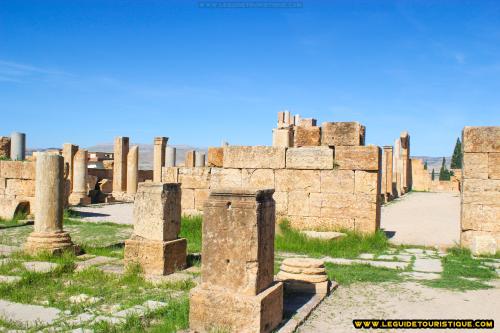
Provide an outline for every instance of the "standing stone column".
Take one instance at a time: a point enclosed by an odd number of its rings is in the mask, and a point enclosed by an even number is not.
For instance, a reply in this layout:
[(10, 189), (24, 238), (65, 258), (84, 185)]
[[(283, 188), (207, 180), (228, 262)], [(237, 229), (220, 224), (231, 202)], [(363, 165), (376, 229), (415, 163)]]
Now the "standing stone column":
[(156, 137), (154, 140), (154, 149), (153, 172), (153, 182), (162, 182), (162, 168), (165, 163), (165, 150), (168, 138), (164, 137)]
[(120, 198), (126, 190), (127, 166), (127, 156), (129, 149), (129, 137), (116, 137), (114, 144), (114, 154), (113, 177), (113, 196)]
[(64, 143), (63, 146), (62, 155), (64, 160), (65, 168), (67, 171), (65, 182), (65, 206), (67, 206), (69, 199), (69, 197), (73, 189), (73, 167), (74, 157), (77, 152), (79, 147), (70, 143)]
[(205, 157), (206, 157), (205, 153), (200, 152), (196, 151), (195, 154), (195, 167), (204, 167), (205, 165)]
[(405, 131), (400, 134), (402, 153), (401, 152), (402, 162), (402, 186), (405, 193), (411, 190), (411, 173), (410, 150), (410, 138), (409, 133)]
[(190, 168), (195, 166), (195, 151), (193, 150), (189, 150), (191, 151), (187, 151), (185, 154), (184, 166), (186, 167), (190, 167)]
[(400, 138), (399, 138), (395, 140), (393, 151), (393, 175), (394, 191), (394, 196), (399, 197), (403, 194), (401, 190), (402, 184), (401, 174), (402, 170), (401, 165), (401, 142)]
[(125, 265), (139, 264), (145, 274), (164, 275), (173, 273), (177, 270), (185, 268), (187, 253), (187, 241), (183, 238), (178, 238), (181, 224), (181, 193), (180, 184), (176, 183), (167, 184), (163, 183), (144, 182), (139, 184), (134, 203), (134, 231), (131, 239), (125, 241), (125, 248), (124, 257)]
[(67, 249), (75, 249), (74, 245), (71, 240), (69, 233), (63, 231), (63, 223), (64, 171), (64, 164), (62, 156), (45, 153), (38, 153), (36, 163), (35, 198), (35, 213), (34, 230), (29, 236), (25, 245), (25, 251), (31, 254), (35, 254), (44, 251), (54, 254)]
[(392, 200), (393, 196), (393, 146), (383, 146), (383, 150), (382, 173), (382, 190), (381, 192), (386, 202)]
[(13, 160), (24, 160), (25, 158), (26, 142), (26, 137), (25, 133), (13, 132), (11, 135), (11, 141), (10, 158)]
[(176, 163), (176, 148), (171, 146), (167, 146), (165, 150), (165, 167), (175, 167)]
[(274, 281), (274, 246), (275, 224), (275, 202), (272, 197), (274, 190), (249, 191), (245, 190), (221, 190), (212, 191), (204, 207), (201, 284), (190, 291), (190, 329), (199, 332), (209, 332), (215, 327), (232, 332), (270, 332), (281, 323), (283, 312), (283, 283)]
[(133, 146), (130, 150), (127, 157), (127, 195), (135, 195), (137, 191), (138, 183), (138, 177), (139, 159), (138, 146)]
[(88, 195), (87, 183), (88, 173), (88, 151), (83, 149), (79, 149), (74, 157), (73, 164), (73, 189), (71, 194), (69, 198), (69, 205), (87, 205), (91, 203), (90, 197)]

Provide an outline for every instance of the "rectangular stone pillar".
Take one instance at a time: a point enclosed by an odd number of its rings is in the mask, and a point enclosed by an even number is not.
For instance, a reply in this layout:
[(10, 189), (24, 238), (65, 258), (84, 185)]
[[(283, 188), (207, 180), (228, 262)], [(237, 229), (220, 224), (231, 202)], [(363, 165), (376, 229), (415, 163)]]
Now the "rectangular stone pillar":
[(165, 149), (167, 144), (168, 138), (164, 137), (156, 137), (154, 140), (153, 174), (153, 182), (161, 182), (162, 178), (162, 168), (165, 164)]
[(410, 192), (411, 188), (411, 175), (410, 148), (410, 138), (409, 133), (405, 131), (400, 134), (401, 145), (401, 149), (402, 171), (402, 186), (404, 193)]
[(399, 137), (395, 142), (393, 150), (393, 187), (394, 191), (393, 192), (394, 196), (399, 197), (403, 194), (402, 187), (402, 172), (401, 149), (401, 141)]
[(176, 165), (176, 148), (171, 146), (167, 146), (165, 149), (165, 167), (175, 167)]
[(62, 157), (63, 155), (64, 162), (67, 167), (69, 186), (70, 194), (73, 189), (73, 182), (74, 166), (73, 168), (74, 157), (77, 152), (79, 148), (79, 146), (71, 144), (72, 143), (64, 143), (63, 146)]
[(114, 144), (114, 154), (113, 177), (113, 195), (116, 196), (121, 197), (126, 190), (127, 166), (127, 157), (129, 149), (129, 137), (116, 137)]
[(272, 197), (274, 190), (249, 191), (245, 190), (216, 190), (211, 193), (204, 207), (204, 216), (202, 258), (202, 283), (190, 292), (190, 329), (199, 332), (209, 332), (215, 327), (224, 331), (235, 332), (271, 332), (282, 321), (283, 305), (283, 284), (274, 282), (274, 241), (275, 219), (275, 202)]
[(386, 202), (392, 200), (393, 196), (393, 146), (383, 146), (382, 165), (382, 186), (381, 193), (383, 197)]
[(189, 150), (191, 151), (187, 151), (185, 155), (184, 166), (187, 167), (194, 167), (195, 165), (195, 151), (193, 150)]
[(139, 184), (134, 203), (134, 231), (132, 237), (125, 241), (124, 261), (126, 265), (139, 264), (145, 274), (166, 275), (186, 267), (187, 245), (186, 239), (178, 238), (181, 224), (181, 193), (180, 184), (174, 184), (146, 182)]
[(292, 128), (290, 127), (286, 127), (288, 128), (279, 128), (273, 129), (273, 146), (278, 147), (293, 147), (294, 141), (294, 132)]

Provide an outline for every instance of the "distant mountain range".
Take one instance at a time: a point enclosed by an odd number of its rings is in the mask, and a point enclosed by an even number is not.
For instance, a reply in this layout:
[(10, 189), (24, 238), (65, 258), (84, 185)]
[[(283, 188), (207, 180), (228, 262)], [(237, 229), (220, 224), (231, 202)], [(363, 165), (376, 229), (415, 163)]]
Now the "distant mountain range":
[[(410, 158), (416, 159), (420, 159), (424, 161), (424, 164), (426, 160), (428, 164), (428, 169), (429, 173), (431, 173), (433, 168), (437, 174), (438, 174), (442, 164), (442, 157), (419, 156), (413, 156)], [(450, 169), (451, 161), (451, 156), (445, 156), (447, 169)]]

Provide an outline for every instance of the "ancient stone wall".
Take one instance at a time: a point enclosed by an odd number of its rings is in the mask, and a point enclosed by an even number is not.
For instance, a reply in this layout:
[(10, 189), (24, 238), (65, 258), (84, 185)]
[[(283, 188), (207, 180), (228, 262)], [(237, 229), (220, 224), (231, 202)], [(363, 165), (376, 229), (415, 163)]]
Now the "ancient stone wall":
[(431, 181), (432, 183), (431, 177), (428, 172), (428, 170), (424, 169), (424, 162), (420, 159), (411, 159), (412, 171), (412, 189), (416, 191), (430, 191), (431, 187)]
[(500, 127), (465, 127), (462, 134), (462, 144), (463, 154), (462, 173), (463, 183), (461, 193), (461, 245), (470, 248), (474, 254), (487, 253), (492, 254), (500, 250)]
[(34, 208), (35, 186), (35, 163), (28, 161), (10, 161), (4, 160), (0, 162), (0, 218), (7, 219), (13, 218), (17, 211), (21, 210), (22, 211), (26, 210), (33, 214)]
[(200, 214), (211, 190), (223, 188), (274, 188), (275, 192), (273, 197), (276, 202), (276, 210), (277, 220), (287, 218), (293, 227), (300, 229), (331, 230), (344, 228), (364, 232), (373, 232), (378, 229), (380, 220), (380, 187), (381, 149), (375, 146), (339, 146), (332, 148), (326, 146), (293, 148), (261, 146), (230, 146), (222, 148), (209, 150), (208, 161), (222, 161), (221, 167), (166, 167), (163, 171), (163, 182), (178, 182), (182, 184), (182, 209), (184, 214)]

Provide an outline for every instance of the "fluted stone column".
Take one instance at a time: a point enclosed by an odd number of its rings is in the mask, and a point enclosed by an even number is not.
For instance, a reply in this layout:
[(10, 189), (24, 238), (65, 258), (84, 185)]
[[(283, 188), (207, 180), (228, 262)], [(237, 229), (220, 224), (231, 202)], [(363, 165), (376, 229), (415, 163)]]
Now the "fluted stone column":
[(88, 195), (87, 186), (88, 164), (88, 154), (87, 150), (79, 149), (75, 155), (73, 161), (73, 189), (71, 194), (69, 198), (69, 205), (91, 204), (90, 198)]
[(114, 144), (114, 154), (113, 177), (113, 195), (117, 198), (121, 198), (126, 190), (127, 164), (127, 156), (129, 149), (129, 137), (116, 137)]
[(153, 176), (153, 182), (162, 182), (162, 168), (165, 163), (165, 150), (168, 138), (164, 137), (155, 137), (154, 141), (154, 145)]
[(35, 213), (34, 230), (29, 236), (25, 245), (25, 251), (31, 254), (35, 254), (41, 252), (46, 251), (50, 253), (59, 253), (65, 249), (75, 250), (75, 247), (71, 240), (69, 233), (63, 231), (64, 171), (64, 164), (62, 156), (48, 153), (39, 153), (37, 157), (36, 164), (35, 197)]
[(165, 150), (165, 167), (174, 167), (176, 164), (176, 149), (175, 147), (167, 146)]
[(26, 137), (25, 133), (13, 132), (11, 135), (11, 141), (10, 158), (13, 160), (23, 160), (25, 159)]
[(199, 151), (195, 152), (195, 167), (204, 167), (205, 165), (205, 153), (199, 152), (197, 152)]
[(138, 183), (138, 172), (139, 162), (138, 164), (139, 159), (138, 146), (133, 146), (130, 150), (127, 156), (127, 195), (135, 195), (137, 191)]

